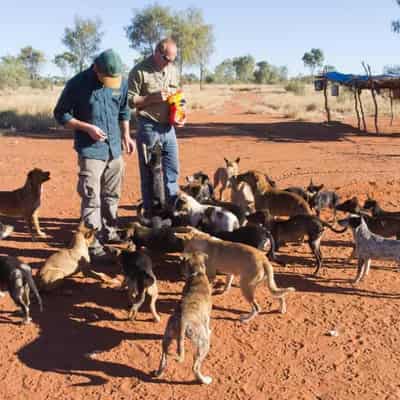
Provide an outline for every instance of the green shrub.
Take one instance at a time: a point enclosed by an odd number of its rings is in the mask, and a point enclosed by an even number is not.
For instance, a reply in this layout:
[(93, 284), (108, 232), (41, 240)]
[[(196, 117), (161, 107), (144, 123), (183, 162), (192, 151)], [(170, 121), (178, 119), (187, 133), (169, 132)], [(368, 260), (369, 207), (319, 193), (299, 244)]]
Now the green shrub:
[(287, 92), (291, 92), (295, 94), (296, 95), (305, 95), (305, 84), (297, 80), (291, 80), (286, 84), (285, 89)]

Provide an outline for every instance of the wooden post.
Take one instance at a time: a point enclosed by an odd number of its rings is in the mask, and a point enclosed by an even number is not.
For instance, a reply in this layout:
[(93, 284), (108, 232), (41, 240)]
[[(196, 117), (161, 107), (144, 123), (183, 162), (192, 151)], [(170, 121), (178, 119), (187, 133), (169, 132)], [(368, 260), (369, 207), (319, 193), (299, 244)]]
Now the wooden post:
[(362, 90), (360, 89), (356, 89), (359, 102), (362, 119), (363, 125), (363, 131), (367, 132), (366, 122), (365, 120), (365, 116), (362, 103), (361, 96)]
[(328, 124), (331, 120), (331, 116), (329, 107), (328, 102), (327, 90), (327, 86), (328, 82), (326, 78), (324, 81), (324, 90), (325, 104), (325, 108), (327, 116), (327, 118)]
[(354, 99), (356, 115), (357, 116), (358, 130), (361, 130), (361, 122), (359, 110), (358, 106), (357, 93), (357, 88), (355, 87), (353, 87)]
[(391, 112), (391, 119), (390, 126), (394, 125), (393, 124), (394, 117), (393, 106), (393, 92), (391, 88), (389, 91), (390, 104)]
[(370, 65), (366, 66), (364, 62), (362, 64), (366, 73), (367, 74), (370, 85), (371, 94), (373, 99), (375, 110), (374, 121), (375, 125), (376, 133), (379, 133), (378, 124), (378, 107), (376, 99), (375, 89), (375, 85), (373, 80), (372, 77)]

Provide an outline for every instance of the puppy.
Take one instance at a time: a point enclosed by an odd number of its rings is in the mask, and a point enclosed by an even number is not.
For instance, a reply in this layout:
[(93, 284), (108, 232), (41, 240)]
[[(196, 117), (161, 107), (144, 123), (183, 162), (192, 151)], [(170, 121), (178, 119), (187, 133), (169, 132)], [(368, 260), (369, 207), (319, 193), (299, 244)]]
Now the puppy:
[(185, 193), (181, 192), (178, 195), (178, 199), (176, 203), (176, 210), (178, 214), (183, 213), (188, 214), (189, 218), (189, 222), (191, 226), (197, 227), (201, 221), (207, 209), (211, 207), (225, 215), (223, 218), (227, 220), (234, 220), (234, 224), (239, 224), (237, 217), (230, 212), (222, 207), (205, 204), (201, 204), (192, 197)]
[(386, 260), (393, 260), (399, 263), (400, 261), (400, 240), (391, 240), (375, 234), (370, 231), (362, 216), (350, 215), (349, 217), (338, 221), (339, 224), (346, 227), (351, 227), (354, 239), (358, 260), (358, 268), (357, 275), (354, 281), (355, 285), (358, 283), (368, 275), (370, 267), (371, 259)]
[(37, 282), (40, 289), (46, 291), (50, 291), (60, 286), (64, 279), (80, 271), (87, 275), (91, 275), (95, 274), (97, 278), (101, 277), (103, 274), (88, 271), (88, 264), (90, 264), (89, 247), (94, 240), (97, 229), (91, 229), (86, 227), (81, 223), (74, 235), (71, 248), (61, 250), (56, 253), (51, 255), (46, 261), (37, 274)]
[(28, 173), (26, 181), (23, 187), (13, 191), (0, 191), (0, 215), (3, 215), (13, 217), (24, 217), (28, 227), (34, 241), (35, 235), (32, 228), (32, 224), (35, 227), (36, 234), (42, 237), (46, 237), (46, 235), (40, 228), (38, 216), (38, 212), (41, 202), (42, 184), (50, 179), (50, 172), (35, 168)]
[(150, 309), (155, 322), (160, 322), (160, 317), (156, 310), (156, 302), (158, 295), (158, 290), (156, 278), (153, 271), (151, 258), (142, 251), (121, 250), (117, 253), (124, 275), (124, 281), (121, 286), (122, 288), (126, 286), (128, 289), (128, 296), (131, 306), (128, 318), (134, 320), (138, 311), (144, 302), (147, 293), (150, 297)]
[(175, 233), (176, 236), (182, 238), (185, 242), (185, 252), (202, 251), (208, 255), (207, 264), (207, 275), (211, 281), (215, 279), (217, 271), (227, 274), (227, 278), (224, 291), (228, 291), (231, 285), (234, 275), (240, 276), (240, 285), (242, 293), (245, 298), (251, 305), (251, 313), (241, 315), (240, 320), (244, 322), (248, 321), (256, 316), (260, 312), (260, 307), (255, 299), (255, 293), (256, 287), (265, 280), (273, 297), (278, 298), (280, 302), (280, 312), (285, 314), (286, 310), (285, 296), (290, 292), (294, 292), (295, 288), (278, 288), (275, 282), (273, 269), (264, 252), (244, 244), (225, 241), (215, 238), (196, 229), (192, 228), (191, 232), (185, 233)]
[(310, 207), (303, 198), (294, 193), (274, 189), (272, 185), (267, 180), (264, 174), (257, 171), (249, 171), (239, 175), (236, 178), (238, 182), (246, 182), (251, 188), (253, 192), (255, 200), (255, 210), (268, 210), (272, 216), (291, 216), (303, 214), (312, 215)]
[(184, 344), (185, 338), (190, 338), (195, 348), (194, 362), (192, 369), (197, 380), (201, 383), (206, 384), (210, 384), (213, 379), (209, 376), (204, 376), (201, 372), (201, 365), (204, 359), (207, 355), (210, 347), (210, 318), (212, 303), (211, 289), (206, 272), (206, 265), (207, 255), (201, 252), (196, 252), (192, 253), (185, 253), (183, 256), (185, 262), (186, 276), (186, 282), (183, 292), (183, 296), (180, 304), (168, 321), (162, 343), (162, 354), (158, 371), (154, 373), (154, 377), (160, 377), (163, 373), (167, 365), (167, 357), (172, 340), (176, 338), (178, 345), (178, 362), (184, 362)]
[(219, 167), (216, 171), (214, 175), (214, 192), (218, 186), (221, 185), (219, 192), (219, 200), (222, 200), (223, 192), (228, 188), (232, 186), (230, 181), (232, 177), (238, 175), (239, 171), (239, 166), (240, 158), (238, 156), (235, 161), (231, 161), (226, 158), (224, 158), (225, 163), (225, 167)]
[(211, 207), (207, 208), (202, 216), (201, 225), (206, 227), (207, 230), (213, 233), (218, 232), (232, 232), (240, 227), (239, 222), (235, 215), (228, 211), (224, 211)]
[(200, 171), (190, 176), (186, 177), (187, 184), (181, 187), (182, 190), (191, 196), (195, 198), (198, 202), (202, 203), (213, 200), (214, 194), (214, 190), (209, 178), (207, 175)]
[(34, 292), (40, 307), (40, 311), (42, 311), (42, 301), (34, 281), (32, 277), (31, 268), (29, 265), (22, 262), (17, 258), (9, 256), (0, 256), (0, 284), (3, 289), (7, 289), (9, 292), (16, 305), (20, 307), (23, 314), (23, 323), (27, 324), (27, 323), (31, 322), (30, 311), (30, 289)]

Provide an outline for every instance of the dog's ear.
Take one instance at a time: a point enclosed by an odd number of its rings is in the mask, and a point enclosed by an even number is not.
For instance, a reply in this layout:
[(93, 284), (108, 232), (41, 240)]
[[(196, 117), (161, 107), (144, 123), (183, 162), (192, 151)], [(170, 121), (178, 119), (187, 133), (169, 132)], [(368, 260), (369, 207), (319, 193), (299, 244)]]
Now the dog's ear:
[(238, 165), (240, 161), (240, 157), (239, 157), (235, 160), (235, 161)]
[(228, 159), (224, 157), (224, 160), (227, 166), (229, 164), (229, 160)]
[(320, 184), (322, 185), (316, 186), (318, 193), (324, 186), (324, 184)]

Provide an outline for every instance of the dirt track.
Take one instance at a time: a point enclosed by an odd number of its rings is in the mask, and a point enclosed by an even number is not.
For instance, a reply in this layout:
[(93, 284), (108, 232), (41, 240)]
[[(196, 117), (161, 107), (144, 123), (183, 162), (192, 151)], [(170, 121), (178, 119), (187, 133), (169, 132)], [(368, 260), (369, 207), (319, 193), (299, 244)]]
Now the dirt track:
[[(248, 309), (237, 287), (223, 296), (215, 296), (212, 317), (212, 347), (202, 369), (215, 380), (210, 387), (193, 384), (190, 348), (183, 366), (172, 361), (162, 380), (152, 380), (148, 374), (158, 366), (161, 340), (167, 318), (172, 311), (182, 288), (176, 264), (167, 263), (156, 270), (161, 294), (158, 307), (163, 319), (160, 324), (151, 323), (148, 309), (139, 313), (139, 321), (126, 322), (126, 295), (93, 280), (76, 277), (65, 285), (72, 295), (55, 294), (44, 296), (45, 311), (40, 315), (32, 304), (34, 325), (17, 326), (18, 317), (12, 314), (15, 308), (8, 296), (0, 302), (0, 330), (2, 341), (0, 352), (0, 400), (33, 399), (163, 399), (325, 399), (400, 399), (399, 349), (400, 307), (399, 275), (392, 263), (373, 262), (371, 271), (366, 281), (354, 288), (348, 281), (355, 276), (355, 264), (346, 260), (351, 251), (351, 234), (337, 235), (327, 232), (322, 243), (325, 267), (324, 274), (317, 278), (310, 277), (314, 264), (307, 245), (284, 247), (280, 254), (288, 263), (286, 268), (275, 266), (278, 286), (294, 286), (298, 291), (288, 298), (288, 313), (283, 316), (276, 313), (277, 306), (264, 286), (258, 289), (257, 297), (264, 312), (248, 324), (241, 324), (238, 319), (240, 313)], [(385, 130), (385, 135), (359, 136), (350, 125), (338, 124), (328, 127), (316, 122), (296, 122), (243, 113), (243, 109), (232, 101), (213, 114), (200, 111), (191, 115), (191, 122), (180, 134), (181, 176), (200, 170), (211, 174), (223, 161), (223, 157), (241, 157), (241, 169), (256, 168), (268, 172), (282, 187), (308, 184), (310, 177), (331, 189), (336, 189), (343, 199), (356, 195), (363, 199), (369, 191), (388, 209), (400, 209), (400, 178), (398, 162), (400, 155), (400, 136), (390, 132), (400, 132), (400, 125)], [(28, 170), (34, 166), (51, 170), (52, 178), (44, 187), (41, 221), (44, 230), (51, 236), (49, 240), (32, 243), (22, 223), (16, 223), (17, 232), (10, 238), (0, 243), (0, 253), (18, 255), (36, 268), (57, 248), (67, 243), (78, 216), (79, 200), (75, 192), (77, 171), (75, 155), (69, 135), (49, 135), (0, 137), (3, 155), (0, 161), (0, 189), (5, 190), (21, 186)], [(127, 171), (120, 213), (124, 224), (134, 213), (132, 206), (139, 198), (137, 161), (135, 156), (127, 159)], [(332, 329), (338, 330), (339, 337), (330, 337), (325, 334)], [(110, 265), (101, 270), (113, 273), (115, 269)], [(249, 93), (248, 105), (258, 99)]]

